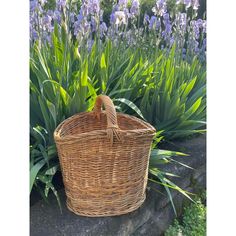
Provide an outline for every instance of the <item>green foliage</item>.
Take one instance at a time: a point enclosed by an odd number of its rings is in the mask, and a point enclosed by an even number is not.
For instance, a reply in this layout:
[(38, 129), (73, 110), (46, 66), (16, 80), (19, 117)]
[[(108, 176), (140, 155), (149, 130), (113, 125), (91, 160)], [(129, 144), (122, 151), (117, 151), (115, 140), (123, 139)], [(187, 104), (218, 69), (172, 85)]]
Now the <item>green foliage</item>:
[(171, 225), (165, 233), (165, 236), (197, 236), (205, 236), (206, 234), (206, 208), (203, 204), (199, 198), (198, 198), (195, 203), (190, 204), (190, 206), (184, 208), (182, 223), (181, 225), (176, 219), (173, 224), (174, 225)]
[(82, 62), (78, 54), (78, 45), (73, 44), (67, 34), (66, 29), (62, 27), (60, 31), (55, 24), (55, 30), (52, 36), (54, 48), (47, 44), (40, 44), (40, 42), (35, 43), (31, 49), (30, 60), (30, 124), (31, 130), (30, 135), (31, 139), (30, 160), (30, 192), (35, 184), (39, 190), (43, 185), (45, 189), (41, 191), (46, 197), (50, 188), (58, 199), (58, 195), (52, 183), (52, 179), (58, 168), (58, 162), (56, 150), (53, 138), (53, 133), (58, 124), (66, 118), (78, 112), (89, 110), (92, 107), (96, 93), (88, 77), (88, 59)]
[(149, 181), (153, 182), (160, 185), (164, 186), (165, 189), (167, 193), (167, 195), (172, 205), (174, 211), (177, 216), (177, 213), (175, 207), (170, 190), (171, 189), (175, 190), (179, 192), (192, 201), (192, 198), (188, 195), (192, 194), (184, 190), (178, 186), (172, 181), (167, 177), (181, 177), (171, 173), (162, 170), (161, 165), (171, 163), (177, 163), (177, 164), (185, 166), (186, 168), (190, 168), (193, 169), (191, 167), (184, 164), (175, 160), (173, 156), (187, 156), (189, 155), (180, 152), (172, 151), (157, 149), (152, 149), (150, 157), (149, 166)]
[[(174, 45), (170, 52), (162, 51), (150, 52), (140, 48), (134, 49), (130, 48), (124, 49), (121, 44), (117, 50), (111, 42), (107, 42), (105, 48), (107, 65), (103, 70), (101, 78), (105, 93), (111, 94), (116, 98), (121, 95), (125, 98), (133, 102), (141, 111), (145, 119), (159, 130), (164, 130), (165, 139), (170, 139), (187, 136), (195, 133), (204, 132), (205, 121), (206, 97), (206, 76), (205, 67), (194, 57), (192, 64), (177, 58), (178, 52)], [(133, 114), (133, 111), (123, 105), (121, 107), (123, 112)], [(115, 62), (112, 58), (116, 58)], [(99, 81), (99, 73), (97, 77)], [(123, 91), (118, 93), (116, 91)]]
[(165, 233), (165, 236), (184, 236), (182, 227), (177, 220), (174, 220), (173, 226), (172, 224)]
[(194, 236), (194, 235), (205, 236), (206, 234), (206, 207), (202, 204), (200, 200), (199, 201), (198, 199), (197, 204), (193, 204), (189, 207), (185, 208), (184, 212), (183, 221), (184, 230), (183, 231), (185, 235)]
[(170, 139), (186, 136), (195, 133), (204, 131), (202, 129), (205, 123), (205, 118), (206, 100), (205, 96), (206, 92), (206, 75), (205, 68), (200, 64), (196, 58), (193, 60), (192, 64), (189, 64), (185, 61), (175, 59), (175, 45), (169, 54), (165, 55), (161, 54), (154, 62), (151, 72), (150, 79), (147, 80), (144, 95), (137, 102), (137, 104), (145, 118), (159, 130), (164, 130), (164, 134), (165, 138)]

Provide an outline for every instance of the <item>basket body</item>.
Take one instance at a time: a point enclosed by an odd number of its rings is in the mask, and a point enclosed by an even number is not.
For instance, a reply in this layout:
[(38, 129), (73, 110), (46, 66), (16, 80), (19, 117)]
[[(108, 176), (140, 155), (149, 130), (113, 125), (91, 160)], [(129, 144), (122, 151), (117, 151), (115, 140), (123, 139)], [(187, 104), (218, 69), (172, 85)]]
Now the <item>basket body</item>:
[(132, 211), (138, 208), (144, 201), (148, 175), (148, 168), (151, 145), (155, 130), (151, 125), (137, 118), (119, 113), (117, 113), (117, 121), (120, 129), (121, 141), (114, 138), (112, 145), (108, 139), (106, 130), (107, 118), (105, 112), (102, 112), (99, 120), (94, 116), (93, 112), (86, 112), (75, 115), (61, 123), (55, 131), (54, 136), (61, 166), (67, 199), (67, 206), (70, 210), (79, 215), (90, 216), (107, 216), (124, 214)]

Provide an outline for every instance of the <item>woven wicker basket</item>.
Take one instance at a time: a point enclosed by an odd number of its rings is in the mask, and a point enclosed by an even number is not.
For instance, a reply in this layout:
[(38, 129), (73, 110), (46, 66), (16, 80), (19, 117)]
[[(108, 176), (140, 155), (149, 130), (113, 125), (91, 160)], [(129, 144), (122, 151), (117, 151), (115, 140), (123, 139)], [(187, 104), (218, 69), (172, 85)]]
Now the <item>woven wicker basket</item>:
[[(81, 215), (95, 217), (102, 216), (121, 215), (132, 211), (140, 207), (146, 197), (145, 192), (147, 183), (149, 158), (152, 140), (156, 130), (149, 124), (135, 117), (116, 112), (113, 104), (110, 98), (104, 95), (101, 95), (97, 97), (93, 111), (76, 114), (62, 122), (56, 129), (54, 133), (54, 137), (56, 144), (63, 176), (63, 180), (67, 197), (67, 207), (76, 214)], [(101, 110), (104, 103), (105, 111)]]

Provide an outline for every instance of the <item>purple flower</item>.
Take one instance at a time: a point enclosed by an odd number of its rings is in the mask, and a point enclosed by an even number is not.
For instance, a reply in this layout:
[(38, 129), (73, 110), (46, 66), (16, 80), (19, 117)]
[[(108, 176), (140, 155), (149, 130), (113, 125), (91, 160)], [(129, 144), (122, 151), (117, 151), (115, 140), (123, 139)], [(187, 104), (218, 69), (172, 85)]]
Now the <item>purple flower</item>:
[(150, 20), (149, 27), (150, 30), (158, 30), (160, 28), (161, 24), (160, 19), (159, 20), (156, 16), (152, 16)]
[(148, 14), (145, 13), (143, 22), (144, 24), (144, 25), (149, 23), (150, 22), (150, 18)]
[(127, 19), (126, 15), (124, 11), (115, 11), (117, 12), (113, 12), (110, 17), (110, 20), (111, 24), (114, 24), (118, 26), (119, 25), (123, 24), (127, 24)]
[(84, 35), (89, 33), (90, 29), (90, 24), (88, 22), (84, 22), (81, 28), (83, 29), (81, 30), (83, 34)]
[(172, 46), (175, 40), (174, 37), (171, 37), (170, 40), (170, 46)]
[(57, 6), (60, 10), (60, 8), (64, 8), (66, 5), (66, 0), (57, 0), (56, 3)]
[(115, 24), (115, 13), (113, 12), (110, 16), (110, 22), (111, 24)]
[(128, 0), (119, 0), (118, 5), (120, 8), (120, 9), (128, 7), (127, 6)]
[(79, 34), (80, 30), (80, 23), (77, 19), (77, 21), (75, 21), (73, 26), (74, 28), (74, 35), (77, 36)]
[(165, 39), (166, 40), (169, 38), (172, 30), (171, 20), (170, 22), (169, 14), (167, 13), (166, 12), (163, 16), (163, 21), (165, 28), (165, 29), (162, 33), (162, 35)]
[(87, 41), (88, 52), (89, 51), (90, 52), (94, 43), (94, 40), (90, 39)]
[(164, 14), (168, 11), (167, 10), (166, 0), (157, 0), (156, 3), (155, 7), (152, 8), (152, 10), (154, 13), (154, 15), (164, 16), (162, 15)]
[(100, 11), (100, 0), (89, 0), (88, 5), (88, 10), (91, 15), (99, 15)]
[(178, 13), (176, 14), (175, 23), (177, 30), (180, 34), (184, 34), (186, 30), (187, 22), (187, 14), (185, 13)]
[(76, 21), (74, 21), (74, 35), (78, 36), (78, 34), (83, 35), (88, 34), (89, 31), (95, 32), (97, 29), (101, 18), (102, 20), (102, 13), (100, 10), (100, 0), (84, 0), (81, 7)]
[(102, 22), (100, 25), (100, 33), (101, 37), (104, 36), (107, 31), (107, 27), (105, 22)]
[(198, 27), (198, 28), (202, 28), (203, 22), (203, 20), (202, 19), (198, 19), (196, 23)]
[(43, 24), (46, 25), (51, 25), (52, 18), (50, 17), (52, 16), (47, 15), (43, 17)]
[(200, 6), (199, 1), (200, 0), (177, 0), (176, 3), (177, 4), (183, 3), (185, 6), (186, 10), (190, 7), (192, 6), (194, 10), (198, 10), (199, 6)]
[(61, 16), (62, 18), (61, 13), (59, 10), (55, 10), (54, 13), (53, 18), (56, 22), (57, 21), (58, 24), (60, 24), (61, 20)]
[[(201, 54), (201, 51), (204, 49), (199, 49), (200, 29), (201, 31), (201, 28), (203, 33), (205, 30), (205, 21), (199, 19), (197, 20), (192, 20), (190, 23), (189, 35), (188, 42), (188, 48), (191, 52), (196, 54), (197, 53)], [(202, 45), (203, 48), (206, 45)], [(203, 44), (205, 43), (203, 39)]]
[(74, 28), (74, 34), (75, 36), (88, 34), (88, 33), (90, 30), (91, 22), (90, 24), (87, 20), (87, 16), (82, 15), (86, 12), (84, 12), (84, 7), (82, 10), (82, 7), (81, 7), (79, 15), (77, 16), (77, 20), (75, 21), (73, 26)]
[(47, 13), (47, 15), (51, 17), (52, 19), (54, 15), (54, 11), (50, 10), (48, 10)]
[(52, 21), (52, 17), (48, 15), (45, 15), (42, 19), (43, 30), (44, 29), (46, 31), (52, 32), (53, 30)]
[(117, 4), (115, 5), (114, 6), (112, 12), (119, 11), (119, 5)]
[(133, 0), (132, 3), (130, 10), (131, 16), (135, 16), (139, 14), (139, 4), (140, 6), (139, 0)]
[(89, 7), (87, 2), (85, 1), (84, 1), (81, 7), (79, 12), (80, 18), (83, 17), (87, 17), (89, 14)]
[(178, 48), (182, 48), (184, 46), (185, 40), (185, 35), (187, 27), (187, 14), (185, 13), (177, 13), (175, 19), (174, 23), (175, 27), (175, 38), (176, 44)]
[(31, 1), (30, 2), (30, 11), (32, 11), (32, 12), (36, 10), (39, 6), (39, 4), (38, 0), (33, 0)]
[(150, 20), (149, 27), (149, 29), (154, 29), (154, 26), (157, 20), (157, 17), (156, 16), (152, 16)]
[(33, 41), (38, 39), (38, 33), (35, 29), (31, 28), (30, 31), (30, 40), (32, 41), (33, 39)]
[(190, 25), (194, 39), (199, 39), (200, 34), (200, 30), (199, 23), (197, 21), (193, 20), (190, 22)]
[(131, 16), (130, 12), (129, 14), (129, 9), (128, 8), (124, 8), (123, 11), (125, 13), (126, 19), (130, 18)]

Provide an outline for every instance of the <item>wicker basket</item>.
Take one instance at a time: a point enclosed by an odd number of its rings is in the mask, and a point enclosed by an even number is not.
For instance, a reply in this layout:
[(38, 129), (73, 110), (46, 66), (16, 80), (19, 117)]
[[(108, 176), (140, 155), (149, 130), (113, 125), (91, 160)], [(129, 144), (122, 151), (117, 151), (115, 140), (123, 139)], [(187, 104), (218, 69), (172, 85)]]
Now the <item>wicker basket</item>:
[[(63, 121), (56, 129), (54, 133), (54, 137), (56, 144), (63, 176), (63, 180), (67, 197), (67, 207), (76, 214), (81, 215), (95, 217), (102, 216), (121, 215), (132, 211), (140, 207), (146, 197), (145, 192), (147, 183), (149, 158), (152, 140), (156, 130), (149, 124), (135, 117), (116, 112), (113, 103), (110, 98), (104, 95), (99, 95), (96, 100), (95, 106), (92, 112), (86, 112), (77, 114)], [(104, 103), (105, 111), (101, 110)]]

